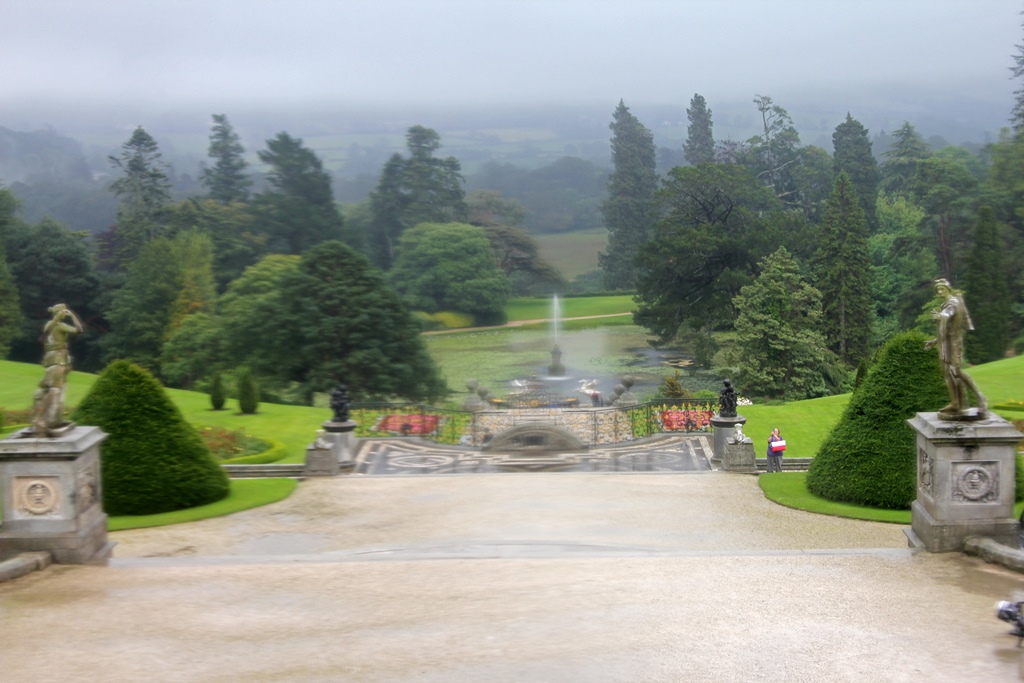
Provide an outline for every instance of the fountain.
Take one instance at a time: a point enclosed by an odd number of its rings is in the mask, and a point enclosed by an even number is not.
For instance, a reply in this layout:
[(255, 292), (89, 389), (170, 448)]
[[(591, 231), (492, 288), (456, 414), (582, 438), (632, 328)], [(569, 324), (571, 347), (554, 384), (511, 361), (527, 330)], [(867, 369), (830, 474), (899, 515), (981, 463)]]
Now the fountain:
[(548, 369), (548, 376), (552, 378), (560, 378), (565, 376), (565, 367), (561, 362), (562, 353), (558, 344), (558, 337), (560, 318), (561, 316), (558, 296), (556, 293), (553, 298), (552, 309), (552, 333), (554, 344), (551, 354), (552, 358), (552, 362)]

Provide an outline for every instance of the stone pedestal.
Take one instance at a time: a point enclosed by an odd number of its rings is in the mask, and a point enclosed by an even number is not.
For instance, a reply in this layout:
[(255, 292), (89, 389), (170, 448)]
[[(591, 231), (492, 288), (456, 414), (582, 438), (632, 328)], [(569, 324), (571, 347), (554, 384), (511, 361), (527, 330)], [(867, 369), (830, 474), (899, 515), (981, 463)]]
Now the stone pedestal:
[(722, 467), (725, 471), (747, 473), (758, 473), (753, 441), (747, 437), (739, 441), (733, 438), (727, 439), (724, 457), (722, 457)]
[(911, 542), (916, 541), (930, 552), (960, 551), (969, 536), (986, 536), (1004, 544), (1017, 547), (1018, 522), (1014, 515), (1015, 481), (1015, 449), (1022, 436), (1009, 422), (991, 413), (983, 420), (966, 422), (942, 420), (937, 413), (919, 413), (908, 423), (917, 431), (917, 499), (912, 505)]
[(327, 421), (321, 424), (323, 429), (318, 432), (317, 440), (307, 448), (305, 475), (310, 476), (331, 476), (339, 474), (343, 469), (349, 469), (353, 467), (357, 441), (354, 433), (357, 423), (351, 420), (344, 422)]
[(723, 417), (718, 414), (711, 416), (710, 422), (713, 429), (713, 443), (714, 459), (718, 461), (724, 461), (726, 454), (726, 447), (728, 439), (733, 435), (735, 424), (745, 425), (746, 419), (743, 415), (739, 415), (732, 417)]
[(48, 551), (56, 562), (64, 564), (107, 563), (114, 544), (107, 540), (107, 516), (103, 511), (99, 446), (106, 436), (98, 427), (76, 427), (57, 438), (25, 437), (26, 429), (0, 441), (0, 496), (2, 500), (2, 528), (0, 532), (0, 554), (9, 555), (24, 551)]

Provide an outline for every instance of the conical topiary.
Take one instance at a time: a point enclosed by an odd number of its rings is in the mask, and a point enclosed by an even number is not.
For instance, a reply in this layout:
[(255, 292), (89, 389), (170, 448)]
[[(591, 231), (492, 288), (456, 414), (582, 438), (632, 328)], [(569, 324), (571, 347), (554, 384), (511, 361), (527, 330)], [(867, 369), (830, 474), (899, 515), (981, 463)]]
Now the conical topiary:
[(240, 372), (237, 379), (239, 400), (239, 409), (241, 413), (247, 415), (256, 414), (259, 402), (259, 391), (256, 383), (251, 373), (247, 368), (243, 368)]
[(110, 436), (101, 446), (103, 502), (105, 511), (112, 515), (132, 515), (151, 514), (187, 508), (214, 502), (229, 495), (229, 483), (225, 473), (215, 461), (196, 430), (188, 424), (154, 377), (140, 366), (121, 360), (112, 363), (101, 374), (74, 414), (73, 419), (81, 424), (98, 426)]
[(918, 331), (896, 335), (885, 347), (850, 400), (840, 420), (826, 439), (810, 465), (806, 481), (809, 492), (831, 500), (892, 509), (906, 509), (916, 497), (916, 435), (906, 421), (919, 412), (936, 411), (949, 401), (936, 350), (923, 348), (927, 337)]
[(211, 407), (216, 411), (223, 409), (226, 399), (226, 395), (223, 383), (222, 374), (219, 372), (214, 375), (210, 392)]

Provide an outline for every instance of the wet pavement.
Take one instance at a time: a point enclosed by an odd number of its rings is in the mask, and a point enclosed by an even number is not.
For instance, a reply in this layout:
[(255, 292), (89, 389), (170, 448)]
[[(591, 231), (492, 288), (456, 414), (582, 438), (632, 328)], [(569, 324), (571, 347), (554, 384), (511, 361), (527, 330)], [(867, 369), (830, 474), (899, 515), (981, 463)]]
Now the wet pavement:
[(899, 526), (820, 516), (779, 507), (763, 498), (755, 477), (714, 471), (671, 474), (498, 474), (478, 476), (382, 477), (358, 476), (304, 481), (291, 498), (268, 507), (186, 525), (114, 533), (115, 558), (108, 568), (55, 566), (0, 586), (0, 680), (217, 681), (904, 681), (1021, 680), (1021, 651), (995, 616), (994, 603), (1024, 590), (1024, 577), (958, 554), (911, 553)]

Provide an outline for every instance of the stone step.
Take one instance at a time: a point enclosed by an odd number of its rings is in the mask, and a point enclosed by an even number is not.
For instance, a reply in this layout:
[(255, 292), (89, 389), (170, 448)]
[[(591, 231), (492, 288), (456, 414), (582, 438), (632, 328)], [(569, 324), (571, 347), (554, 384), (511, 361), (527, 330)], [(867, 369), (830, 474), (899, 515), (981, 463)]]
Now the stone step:
[[(813, 458), (790, 458), (784, 457), (782, 460), (782, 467), (783, 471), (806, 471)], [(756, 458), (756, 464), (759, 470), (767, 471), (767, 458)]]
[(303, 478), (305, 474), (305, 464), (247, 464), (221, 465), (232, 479), (253, 478), (270, 478), (274, 477), (293, 478)]

